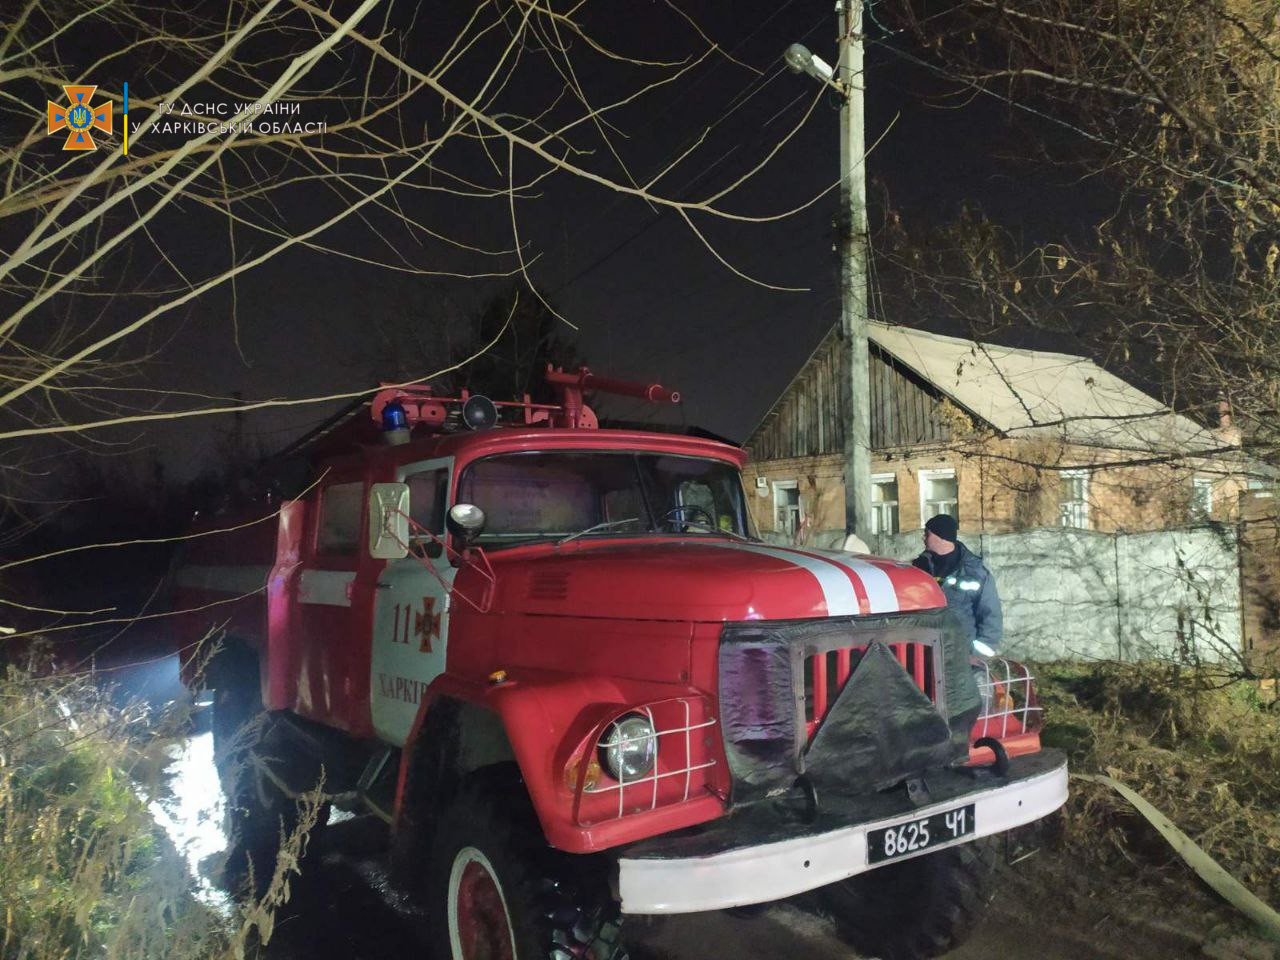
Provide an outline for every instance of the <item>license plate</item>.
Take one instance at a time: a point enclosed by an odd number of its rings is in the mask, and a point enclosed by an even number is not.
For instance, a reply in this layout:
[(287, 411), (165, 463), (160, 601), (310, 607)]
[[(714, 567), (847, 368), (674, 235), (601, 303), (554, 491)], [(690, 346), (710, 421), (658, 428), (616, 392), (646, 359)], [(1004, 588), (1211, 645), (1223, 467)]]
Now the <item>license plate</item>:
[(974, 804), (937, 813), (928, 817), (905, 821), (898, 824), (868, 832), (868, 862), (874, 864), (898, 858), (935, 847), (974, 833), (975, 829)]

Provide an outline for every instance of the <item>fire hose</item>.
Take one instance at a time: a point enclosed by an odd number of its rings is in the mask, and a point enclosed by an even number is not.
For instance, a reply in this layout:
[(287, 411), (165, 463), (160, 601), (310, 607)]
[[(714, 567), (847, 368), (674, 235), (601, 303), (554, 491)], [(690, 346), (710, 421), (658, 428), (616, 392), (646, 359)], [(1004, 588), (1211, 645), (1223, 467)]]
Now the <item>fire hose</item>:
[(1123, 797), (1153, 826), (1175, 851), (1207, 885), (1234, 907), (1253, 921), (1272, 938), (1280, 940), (1280, 914), (1251, 892), (1147, 800), (1127, 785), (1109, 776), (1073, 773), (1075, 779), (1108, 785)]

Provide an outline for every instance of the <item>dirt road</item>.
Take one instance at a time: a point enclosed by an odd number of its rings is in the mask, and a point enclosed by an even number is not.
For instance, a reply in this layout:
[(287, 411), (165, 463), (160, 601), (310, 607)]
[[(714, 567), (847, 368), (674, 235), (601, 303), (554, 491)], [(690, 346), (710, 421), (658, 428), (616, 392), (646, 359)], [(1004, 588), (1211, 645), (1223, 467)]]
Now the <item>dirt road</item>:
[[(999, 897), (969, 943), (949, 956), (953, 960), (1161, 960), (1206, 957), (1222, 960), (1278, 960), (1271, 946), (1223, 925), (1218, 907), (1202, 893), (1189, 887), (1181, 899), (1171, 896), (1167, 876), (1155, 875), (1148, 889), (1128, 878), (1077, 884), (1069, 864), (1048, 860), (1019, 864), (1001, 880)], [(423, 956), (429, 932), (422, 915), (387, 883), (372, 830), (357, 820), (334, 825), (319, 869), (301, 885), (266, 954), (273, 960), (384, 960)], [(785, 903), (748, 918), (717, 912), (630, 923), (628, 939), (635, 960), (775, 960), (794, 957), (806, 960), (854, 960), (858, 956), (838, 940), (830, 923)]]

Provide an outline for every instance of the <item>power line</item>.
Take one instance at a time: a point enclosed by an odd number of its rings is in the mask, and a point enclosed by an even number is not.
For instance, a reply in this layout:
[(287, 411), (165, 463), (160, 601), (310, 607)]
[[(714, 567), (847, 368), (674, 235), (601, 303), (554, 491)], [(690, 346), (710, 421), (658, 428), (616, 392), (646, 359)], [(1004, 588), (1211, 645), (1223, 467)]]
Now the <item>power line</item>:
[[(685, 140), (675, 152), (680, 154), (687, 150), (725, 121), (782, 74), (784, 68), (778, 65), (772, 73), (762, 74), (745, 87), (731, 102), (726, 112), (709, 126)], [(547, 296), (555, 296), (606, 262), (660, 222), (668, 211), (664, 209), (645, 224), (551, 290)], [(683, 194), (695, 186), (715, 168), (743, 145), (740, 141), (681, 186), (677, 194)], [(734, 55), (769, 23), (793, 4), (796, 0), (788, 0), (732, 48), (730, 56)], [(621, 201), (623, 197), (615, 197), (590, 224), (579, 231), (591, 229), (604, 220)], [(823, 14), (800, 38), (807, 39), (827, 19)], [(690, 93), (707, 80), (712, 73), (708, 72), (692, 85), (682, 99), (687, 100)], [(656, 116), (647, 126), (651, 130), (659, 119), (674, 108), (674, 102)], [(770, 118), (753, 139), (752, 146), (764, 139), (764, 129)], [(717, 61), (717, 66), (725, 61)]]
[(868, 40), (868, 42), (889, 52), (900, 59), (925, 69), (946, 80), (960, 84), (1014, 108), (1047, 121), (1091, 141), (1110, 147), (1118, 146), (1075, 125), (1009, 97), (1004, 96), (983, 86), (953, 75), (941, 67), (906, 52), (882, 40)]

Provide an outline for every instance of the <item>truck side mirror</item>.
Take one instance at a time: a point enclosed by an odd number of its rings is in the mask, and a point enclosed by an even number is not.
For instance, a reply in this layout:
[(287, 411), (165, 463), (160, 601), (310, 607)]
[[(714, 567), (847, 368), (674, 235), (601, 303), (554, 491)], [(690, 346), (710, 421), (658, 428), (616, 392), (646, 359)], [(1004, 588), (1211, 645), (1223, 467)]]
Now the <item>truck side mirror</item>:
[(371, 558), (392, 560), (404, 558), (408, 554), (409, 532), (408, 520), (409, 502), (409, 489), (406, 483), (376, 483), (371, 486), (368, 507), (368, 547)]

